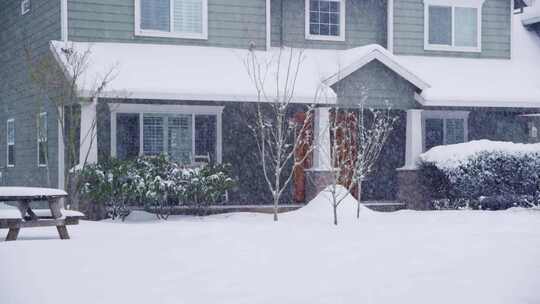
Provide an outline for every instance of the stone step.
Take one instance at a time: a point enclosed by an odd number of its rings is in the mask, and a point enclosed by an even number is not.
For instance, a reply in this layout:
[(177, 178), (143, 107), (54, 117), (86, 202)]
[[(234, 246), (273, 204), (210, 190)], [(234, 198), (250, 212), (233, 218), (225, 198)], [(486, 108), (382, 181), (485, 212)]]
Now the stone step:
[(375, 211), (386, 212), (391, 212), (406, 209), (406, 204), (397, 202), (398, 201), (363, 201), (362, 204), (367, 207)]

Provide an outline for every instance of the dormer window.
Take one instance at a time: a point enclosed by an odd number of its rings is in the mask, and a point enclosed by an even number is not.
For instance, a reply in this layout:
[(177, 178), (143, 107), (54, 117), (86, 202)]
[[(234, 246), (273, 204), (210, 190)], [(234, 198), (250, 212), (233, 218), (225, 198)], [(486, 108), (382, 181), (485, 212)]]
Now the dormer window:
[(29, 0), (22, 0), (21, 3), (21, 15), (25, 15), (30, 12), (31, 6), (31, 1)]
[(306, 39), (315, 40), (345, 41), (345, 0), (306, 0)]
[(481, 52), (481, 13), (483, 0), (462, 0), (458, 1), (450, 0), (424, 0), (425, 7), (424, 22), (425, 41), (424, 46), (425, 50), (440, 51)]
[(165, 37), (193, 39), (207, 39), (208, 5), (207, 0), (135, 0), (135, 34), (141, 36)]

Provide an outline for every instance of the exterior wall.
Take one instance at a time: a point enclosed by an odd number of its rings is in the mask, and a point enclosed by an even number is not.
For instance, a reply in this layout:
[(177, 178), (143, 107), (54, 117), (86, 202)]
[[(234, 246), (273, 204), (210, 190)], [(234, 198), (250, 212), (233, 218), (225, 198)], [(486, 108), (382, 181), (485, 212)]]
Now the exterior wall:
[[(49, 53), (48, 42), (54, 39), (59, 40), (61, 35), (60, 16), (60, 0), (33, 0), (31, 10), (28, 14), (21, 16), (20, 1), (0, 1), (0, 8), (0, 155), (0, 170), (2, 174), (0, 185), (38, 186), (49, 186), (56, 187), (58, 179), (57, 134), (56, 111), (32, 89), (28, 74), (29, 68), (24, 54), (26, 45), (35, 59)], [(37, 159), (37, 135), (36, 116), (40, 112), (38, 104), (42, 104), (48, 115), (48, 122), (49, 166), (45, 168), (38, 168)], [(16, 164), (14, 168), (6, 168), (6, 121), (9, 117), (15, 119)]]
[[(222, 149), (223, 162), (232, 164), (232, 176), (237, 182), (237, 187), (229, 193), (230, 204), (271, 204), (271, 195), (262, 174), (262, 169), (255, 140), (248, 126), (249, 120), (253, 118), (253, 114), (255, 110), (255, 103), (233, 102), (192, 102), (188, 101), (168, 102), (152, 100), (101, 100), (98, 109), (97, 131), (98, 153), (100, 162), (110, 158), (111, 152), (110, 114), (108, 103), (142, 103), (163, 104), (224, 106), (222, 128)], [(292, 187), (283, 193), (283, 203), (292, 203)], [(299, 105), (290, 112), (302, 111), (305, 107)]]
[(266, 15), (265, 0), (208, 0), (208, 39), (204, 40), (134, 36), (134, 0), (69, 0), (68, 5), (69, 27), (69, 40), (76, 41), (108, 42), (139, 43), (175, 44), (190, 45), (213, 46), (240, 48), (248, 48), (252, 41), (259, 48), (264, 48), (266, 43)]
[(525, 143), (529, 141), (527, 130), (527, 123), (525, 119), (519, 116), (520, 113), (514, 111), (493, 110), (485, 109), (487, 110), (478, 109), (472, 111), (469, 116), (469, 140), (486, 139), (500, 141), (508, 141), (520, 143)]
[(417, 107), (418, 105), (414, 99), (414, 95), (416, 88), (407, 81), (389, 69), (383, 64), (377, 61), (372, 61), (360, 69), (354, 72), (337, 83), (333, 87), (338, 96), (338, 103), (342, 105), (358, 106), (364, 98), (367, 98), (366, 103), (369, 106), (386, 108), (388, 105), (393, 109), (408, 109)]
[(482, 52), (477, 53), (435, 51), (424, 51), (424, 7), (423, 0), (394, 0), (394, 53), (402, 55), (426, 55), (441, 56), (464, 57), (497, 58), (510, 58), (511, 54), (511, 1), (505, 0), (485, 0), (482, 11), (482, 35), (481, 39), (482, 47)]
[(305, 40), (305, 0), (272, 0), (272, 46), (279, 46), (282, 38), (284, 46), (304, 48), (319, 48), (342, 49), (351, 48), (371, 44), (379, 44), (385, 47), (387, 40), (386, 31), (387, 1), (375, 0), (346, 0), (346, 7), (345, 41), (327, 41)]

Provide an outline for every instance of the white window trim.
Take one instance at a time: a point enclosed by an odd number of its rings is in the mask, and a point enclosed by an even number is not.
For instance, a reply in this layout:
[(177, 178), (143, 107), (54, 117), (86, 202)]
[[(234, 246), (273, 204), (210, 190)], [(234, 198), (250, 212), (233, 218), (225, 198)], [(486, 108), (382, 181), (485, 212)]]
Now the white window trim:
[(305, 39), (309, 40), (330, 41), (345, 41), (345, 36), (346, 14), (346, 0), (340, 0), (340, 36), (314, 35), (310, 33), (310, 0), (305, 0)]
[(47, 167), (48, 165), (48, 155), (45, 160), (46, 162), (45, 164), (41, 164), (40, 161), (40, 144), (42, 141), (47, 143), (47, 147), (48, 145), (48, 123), (46, 124), (45, 133), (45, 138), (46, 139), (42, 140), (39, 135), (40, 131), (40, 126), (39, 124), (43, 118), (47, 119), (47, 112), (42, 112), (38, 114), (39, 116), (38, 124), (37, 129), (37, 161), (38, 167)]
[(447, 134), (446, 127), (447, 124), (446, 119), (464, 119), (464, 142), (468, 142), (468, 119), (470, 112), (468, 111), (448, 111), (432, 110), (422, 111), (422, 151), (426, 152), (426, 144), (425, 140), (426, 136), (426, 119), (443, 119), (443, 145), (446, 141)]
[[(9, 163), (9, 146), (12, 145), (15, 147), (16, 143), (16, 141), (15, 134), (14, 135), (14, 139), (12, 143), (10, 143), (9, 138), (9, 124), (12, 123), (13, 123), (13, 132), (15, 133), (15, 119), (13, 118), (6, 120), (6, 167), (11, 168), (15, 167), (16, 162), (15, 162), (12, 164)], [(15, 159), (15, 148), (13, 158)]]
[(21, 4), (21, 15), (23, 15), (23, 16), (30, 12), (30, 7), (25, 9), (25, 6), (27, 3), (31, 5), (30, 0), (22, 0), (20, 6)]
[[(147, 30), (141, 28), (141, 15), (140, 8), (141, 10), (140, 0), (135, 0), (134, 10), (135, 22), (135, 35), (138, 36), (172, 38), (190, 39), (207, 40), (208, 38), (208, 0), (202, 0), (202, 7), (203, 11), (202, 20), (202, 33), (184, 33), (169, 31)], [(174, 27), (174, 20), (173, 16), (174, 12), (174, 1), (170, 0), (170, 28), (173, 29)]]
[[(139, 146), (139, 155), (143, 155), (143, 142), (144, 138), (143, 131), (143, 114), (183, 114), (192, 115), (192, 122), (193, 126), (192, 131), (192, 149), (195, 149), (195, 115), (216, 115), (216, 159), (217, 163), (222, 163), (222, 118), (223, 106), (205, 106), (183, 105), (166, 105), (144, 104), (126, 104), (112, 103), (109, 104), (111, 115), (111, 157), (117, 157), (117, 152), (116, 148), (117, 140), (116, 136), (117, 122), (116, 118), (118, 113), (125, 114), (139, 114), (139, 137), (140, 141)], [(193, 155), (195, 156), (194, 150)]]
[[(469, 52), (474, 52), (478, 53), (482, 51), (482, 7), (485, 0), (424, 0), (424, 50), (431, 51)], [(452, 45), (429, 44), (429, 6), (442, 6), (451, 7), (452, 13), (451, 35)], [(477, 47), (471, 47), (455, 46), (455, 7), (464, 8), (473, 8), (477, 9)]]

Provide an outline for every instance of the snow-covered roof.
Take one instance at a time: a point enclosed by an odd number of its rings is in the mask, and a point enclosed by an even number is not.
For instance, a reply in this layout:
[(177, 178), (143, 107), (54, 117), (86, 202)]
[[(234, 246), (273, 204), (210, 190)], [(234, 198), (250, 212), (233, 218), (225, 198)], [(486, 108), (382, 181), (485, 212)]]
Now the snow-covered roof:
[(429, 84), (430, 88), (423, 91), (417, 99), (426, 106), (451, 106), (506, 107), (540, 107), (540, 39), (536, 34), (525, 29), (519, 20), (518, 14), (514, 18), (512, 37), (513, 41), (512, 59), (474, 59), (443, 57), (411, 56), (398, 56), (400, 62)]
[[(211, 47), (142, 44), (65, 42), (53, 41), (50, 46), (61, 64), (68, 65), (61, 49), (72, 48), (81, 55), (88, 51), (90, 55), (85, 73), (79, 80), (79, 87), (83, 95), (88, 94), (95, 86), (97, 80), (102, 79), (104, 74), (113, 69), (115, 76), (102, 95), (104, 97), (122, 97), (140, 99), (201, 100), (224, 101), (257, 101), (257, 91), (249, 75), (246, 63), (250, 57), (249, 50)], [(255, 51), (256, 62), (266, 74), (265, 91), (270, 97), (276, 90), (275, 74), (280, 73), (280, 85), (283, 90), (289, 57), (293, 59), (293, 66), (300, 61), (298, 78), (294, 87), (294, 102), (310, 102), (335, 103), (336, 95), (325, 81), (330, 77), (338, 75), (341, 68), (361, 62), (366, 63), (377, 58), (388, 57), (387, 63), (392, 64), (391, 54), (379, 45), (369, 45), (343, 51), (329, 50), (301, 50), (273, 48), (269, 51)], [(372, 58), (366, 62), (365, 56)], [(280, 65), (280, 72), (276, 71)]]
[[(335, 103), (337, 96), (330, 86), (373, 60), (379, 61), (417, 87), (421, 92), (417, 97), (418, 102), (428, 106), (540, 107), (540, 39), (533, 33), (527, 31), (520, 22), (514, 20), (512, 59), (483, 59), (427, 56), (395, 56), (379, 45), (370, 45), (344, 50), (307, 49), (302, 51), (300, 69), (294, 90), (294, 103)], [(63, 42), (51, 41), (51, 48), (59, 61), (66, 66), (62, 48), (72, 48), (79, 53), (90, 51), (88, 66), (78, 84), (83, 96), (88, 96), (98, 78), (114, 68), (116, 76), (100, 96), (141, 99), (236, 101), (257, 101), (257, 91), (247, 71), (246, 62), (250, 54), (248, 50), (212, 47), (116, 43)], [(266, 100), (274, 98), (277, 83), (275, 75), (279, 66), (280, 88), (283, 88), (289, 52), (293, 52), (293, 58), (297, 58), (299, 50), (273, 48), (268, 51), (254, 51), (255, 55), (267, 77), (265, 83)]]
[(533, 1), (532, 6), (530, 6), (524, 7), (524, 10), (522, 16), (521, 15), (522, 23), (525, 25), (529, 25), (540, 22), (540, 2), (536, 1), (534, 3)]

